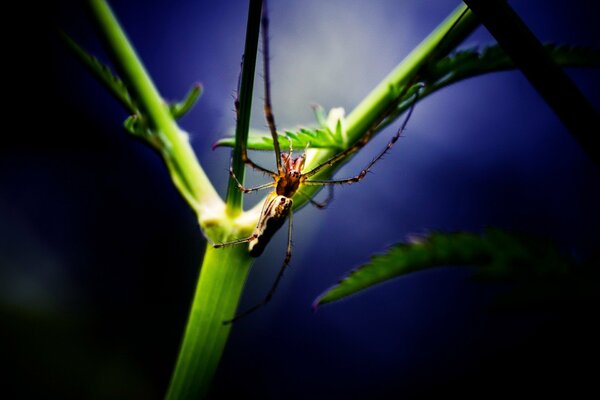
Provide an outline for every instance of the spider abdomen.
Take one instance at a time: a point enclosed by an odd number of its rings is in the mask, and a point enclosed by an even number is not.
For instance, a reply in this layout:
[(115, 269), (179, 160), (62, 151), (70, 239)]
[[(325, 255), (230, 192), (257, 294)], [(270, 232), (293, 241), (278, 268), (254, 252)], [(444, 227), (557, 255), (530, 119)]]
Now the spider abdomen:
[(276, 192), (272, 192), (267, 198), (263, 206), (259, 220), (253, 234), (254, 238), (249, 243), (248, 249), (251, 256), (258, 257), (262, 254), (266, 246), (275, 233), (284, 223), (290, 212), (293, 202), (291, 198), (277, 194)]

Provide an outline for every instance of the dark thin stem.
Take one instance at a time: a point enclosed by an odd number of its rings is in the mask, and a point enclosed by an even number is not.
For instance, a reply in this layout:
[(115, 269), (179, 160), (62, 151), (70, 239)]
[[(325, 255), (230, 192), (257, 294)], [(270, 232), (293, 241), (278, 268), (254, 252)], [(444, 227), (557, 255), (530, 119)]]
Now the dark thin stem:
[[(236, 176), (243, 185), (244, 181), (245, 169), (244, 155), (246, 155), (246, 150), (250, 120), (253, 87), (254, 83), (255, 70), (259, 36), (262, 7), (262, 0), (250, 0), (243, 61), (240, 86), (238, 96), (239, 109), (237, 110), (236, 141), (232, 156), (232, 168)], [(243, 201), (242, 192), (239, 191), (238, 185), (234, 179), (230, 177), (228, 185), (226, 204), (226, 209), (229, 215), (233, 217), (238, 215), (242, 209)]]
[(561, 120), (591, 159), (600, 166), (600, 146), (596, 145), (595, 136), (600, 130), (600, 115), (570, 79), (555, 63), (539, 41), (507, 3), (501, 0), (464, 0), (495, 38), (500, 45)]

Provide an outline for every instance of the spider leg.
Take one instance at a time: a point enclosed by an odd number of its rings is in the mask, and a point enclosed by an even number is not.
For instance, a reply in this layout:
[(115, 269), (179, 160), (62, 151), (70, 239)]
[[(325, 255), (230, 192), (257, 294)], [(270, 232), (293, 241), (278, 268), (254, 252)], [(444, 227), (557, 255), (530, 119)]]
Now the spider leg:
[(269, 22), (267, 10), (267, 2), (265, 0), (263, 4), (262, 19), (261, 18), (263, 53), (264, 83), (264, 114), (273, 140), (277, 169), (278, 173), (282, 171), (280, 145), (279, 147), (278, 137), (275, 120), (272, 108), (270, 85), (270, 74), (269, 51), (269, 39), (268, 35), (269, 29)]
[(238, 179), (233, 170), (232, 164), (231, 166), (230, 164), (229, 172), (230, 176), (234, 179), (240, 191), (244, 193), (248, 193), (264, 189), (271, 187), (275, 185), (275, 182), (269, 182), (265, 184), (252, 188), (246, 188)]
[(333, 187), (332, 185), (328, 185), (328, 195), (326, 199), (321, 202), (316, 201), (309, 196), (302, 192), (297, 192), (297, 194), (299, 194), (303, 196), (308, 199), (309, 202), (314, 206), (319, 209), (325, 209), (332, 200), (333, 200), (334, 196), (334, 192)]
[[(353, 153), (357, 151), (367, 144), (372, 136), (376, 128), (372, 128), (359, 140), (351, 146), (345, 150), (337, 154), (328, 160), (311, 170), (303, 174), (304, 177), (308, 178), (316, 174), (325, 168), (329, 167)], [(306, 180), (304, 183), (309, 185), (311, 181)]]
[(247, 149), (245, 144), (243, 144), (242, 147), (242, 151), (241, 158), (244, 163), (248, 165), (254, 169), (262, 172), (269, 175), (274, 176), (278, 176), (276, 173), (259, 165), (255, 163), (248, 157), (247, 153)]
[[(402, 135), (411, 116), (418, 98), (418, 90), (415, 95), (415, 98), (401, 126), (383, 150), (357, 175), (351, 178), (336, 180), (305, 180), (304, 185), (323, 185), (346, 184), (351, 184), (361, 181), (375, 164), (388, 152)], [(345, 151), (338, 154), (328, 161), (303, 175), (309, 177), (313, 175), (324, 167), (333, 164), (349, 154), (356, 151), (365, 145), (369, 140), (372, 134), (373, 130), (370, 130), (367, 134), (352, 146)]]
[(288, 231), (288, 240), (285, 258), (283, 263), (278, 274), (274, 283), (264, 299), (260, 302), (239, 314), (232, 319), (222, 322), (226, 325), (234, 322), (248, 315), (257, 310), (268, 303), (272, 298), (291, 259), (292, 253), (292, 211), (290, 210), (289, 218)]
[[(259, 165), (255, 163), (248, 157), (247, 148), (247, 143), (243, 142), (241, 146), (241, 158), (244, 163), (248, 165), (254, 169), (270, 175), (275, 177), (277, 174), (270, 170)], [(240, 105), (239, 96), (241, 84), (241, 79), (242, 73), (240, 69), (240, 73), (238, 76), (238, 84), (234, 100), (234, 104), (236, 116), (236, 119), (239, 120), (240, 114)], [(241, 67), (242, 70), (245, 56), (242, 56)], [(235, 178), (238, 184), (238, 188), (240, 186), (239, 182), (237, 178)], [(231, 165), (230, 170), (231, 172)]]
[(229, 242), (221, 243), (211, 243), (214, 249), (215, 248), (221, 248), (223, 247), (235, 245), (249, 242), (257, 238), (257, 234), (252, 234), (252, 235), (248, 237), (235, 240)]

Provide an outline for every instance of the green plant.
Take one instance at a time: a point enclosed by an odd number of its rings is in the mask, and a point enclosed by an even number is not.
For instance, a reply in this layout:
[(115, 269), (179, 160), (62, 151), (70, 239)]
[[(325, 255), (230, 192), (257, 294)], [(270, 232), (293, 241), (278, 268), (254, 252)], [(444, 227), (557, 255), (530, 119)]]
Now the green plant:
[[(220, 198), (203, 170), (187, 140), (187, 134), (179, 128), (175, 120), (189, 110), (200, 93), (200, 87), (194, 87), (184, 102), (171, 105), (165, 104), (105, 0), (90, 0), (91, 8), (100, 34), (105, 41), (118, 75), (89, 55), (72, 40), (67, 38), (69, 45), (94, 74), (106, 85), (132, 116), (125, 121), (125, 129), (145, 141), (159, 153), (168, 168), (175, 186), (196, 214), (203, 234), (214, 242), (223, 242), (248, 235), (254, 227), (260, 213), (261, 204), (243, 212), (242, 195), (234, 181), (230, 179), (225, 202)], [(333, 124), (326, 124), (323, 113), (317, 112), (318, 128), (289, 134), (297, 149), (311, 143), (311, 161), (306, 167), (317, 165), (362, 139), (374, 125), (377, 132), (392, 122), (408, 108), (416, 86), (424, 84), (420, 99), (452, 83), (480, 74), (513, 68), (515, 64), (497, 47), (463, 52), (446, 56), (479, 25), (473, 15), (462, 5), (444, 21), (343, 120), (338, 118)], [(224, 348), (231, 326), (222, 324), (234, 316), (247, 274), (253, 261), (243, 245), (216, 250), (208, 243), (201, 268), (201, 272), (177, 364), (167, 398), (195, 398), (206, 393)], [(224, 140), (220, 144), (234, 146), (232, 166), (236, 176), (243, 182), (244, 172), (241, 150), (248, 140), (250, 108), (261, 13), (261, 0), (250, 0), (244, 64), (239, 95), (240, 106), (235, 140)], [(587, 49), (552, 47), (550, 53), (555, 62), (562, 66), (577, 65), (600, 65), (598, 53)], [(302, 207), (318, 188), (307, 186), (293, 204), (295, 209)], [(269, 139), (253, 137), (248, 144), (248, 148), (271, 147)], [(320, 177), (329, 178), (346, 159), (323, 171)], [(281, 145), (285, 147), (287, 139), (282, 138)]]

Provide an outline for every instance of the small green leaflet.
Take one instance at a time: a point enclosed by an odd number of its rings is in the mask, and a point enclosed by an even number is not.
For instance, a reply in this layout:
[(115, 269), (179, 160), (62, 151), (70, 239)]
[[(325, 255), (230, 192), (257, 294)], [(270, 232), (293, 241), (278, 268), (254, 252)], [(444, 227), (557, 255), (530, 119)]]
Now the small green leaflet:
[(384, 254), (373, 256), (370, 262), (352, 271), (333, 287), (318, 297), (313, 304), (313, 310), (320, 305), (339, 300), (391, 279), (422, 270), (445, 266), (479, 266), (477, 276), (481, 278), (508, 281), (514, 281), (520, 279), (533, 279), (544, 276), (561, 276), (567, 273), (569, 263), (560, 255), (552, 242), (509, 233), (501, 230), (489, 229), (482, 234), (461, 232), (455, 233), (433, 233), (427, 236), (393, 246)]
[(170, 111), (172, 115), (175, 119), (179, 119), (189, 112), (196, 103), (201, 96), (203, 87), (200, 83), (195, 83), (182, 101), (169, 104)]
[[(175, 119), (179, 119), (185, 115), (195, 104), (201, 95), (202, 93), (202, 87), (198, 82), (189, 91), (183, 101), (169, 104), (169, 109), (171, 114)], [(135, 135), (147, 138), (151, 133), (146, 125), (141, 118), (139, 113), (135, 113), (127, 118), (124, 122), (124, 126), (127, 131)]]
[[(436, 88), (442, 87), (461, 80), (483, 74), (516, 68), (513, 62), (499, 45), (491, 45), (482, 49), (474, 48), (456, 52), (442, 59), (429, 69), (425, 77), (428, 86)], [(556, 64), (562, 67), (600, 67), (600, 50), (588, 47), (550, 44), (545, 44), (545, 48)]]
[[(125, 129), (135, 135), (148, 138), (151, 133), (145, 125), (138, 109), (130, 94), (126, 85), (117, 74), (113, 72), (109, 66), (103, 63), (96, 57), (87, 52), (69, 36), (62, 31), (62, 36), (69, 47), (83, 64), (92, 72), (95, 77), (109, 89), (113, 96), (117, 98), (131, 115), (125, 120), (124, 125)], [(173, 117), (176, 119), (183, 117), (196, 103), (202, 93), (202, 84), (196, 83), (190, 90), (182, 101), (169, 104), (169, 109)]]
[(125, 107), (129, 113), (136, 113), (137, 109), (124, 82), (106, 65), (100, 61), (97, 57), (93, 56), (87, 52), (69, 36), (65, 33), (61, 32), (62, 38), (77, 57), (92, 73), (100, 82), (106, 86), (109, 90), (121, 103)]
[[(285, 131), (285, 135), (279, 134), (278, 139), (281, 148), (285, 149), (289, 148), (290, 139), (294, 149), (303, 149), (308, 146), (311, 148), (318, 148), (343, 149), (344, 144), (341, 132), (341, 129), (337, 129), (335, 134), (328, 129), (324, 128), (311, 129), (301, 128), (297, 132)], [(273, 140), (270, 133), (256, 130), (250, 130), (249, 134), (247, 148), (254, 150), (273, 150)], [(213, 145), (213, 149), (221, 146), (233, 147), (235, 144), (235, 137), (228, 137), (219, 140)]]

